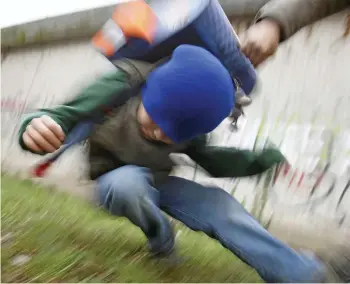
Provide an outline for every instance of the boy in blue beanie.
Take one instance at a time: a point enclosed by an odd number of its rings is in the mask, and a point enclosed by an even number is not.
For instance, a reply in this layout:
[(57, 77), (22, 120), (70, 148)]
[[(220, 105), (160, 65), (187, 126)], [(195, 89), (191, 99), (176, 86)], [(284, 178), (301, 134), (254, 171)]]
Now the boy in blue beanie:
[(115, 216), (124, 216), (143, 231), (148, 240), (150, 250), (154, 256), (170, 256), (174, 247), (174, 234), (168, 219), (162, 210), (194, 230), (199, 230), (216, 239), (224, 246), (257, 270), (265, 281), (280, 282), (319, 281), (323, 265), (314, 257), (310, 257), (296, 252), (269, 234), (231, 195), (219, 188), (203, 186), (194, 182), (177, 177), (170, 177), (169, 173), (174, 165), (169, 157), (171, 153), (185, 153), (214, 177), (238, 177), (254, 175), (262, 172), (285, 159), (278, 150), (269, 149), (259, 154), (230, 148), (213, 147), (206, 145), (205, 135), (215, 129), (229, 114), (234, 105), (234, 88), (230, 75), (218, 59), (202, 48), (187, 45), (183, 45), (175, 49), (170, 60), (154, 69), (139, 89), (132, 89), (132, 82), (134, 77), (121, 69), (117, 69), (106, 75), (84, 90), (79, 96), (64, 104), (51, 109), (43, 109), (27, 117), (22, 124), (19, 134), (19, 142), (23, 149), (39, 154), (51, 153), (60, 147), (69, 131), (98, 106), (102, 108), (111, 96), (121, 95), (125, 92), (135, 92), (135, 96), (126, 101), (124, 105), (112, 110), (108, 118), (101, 124), (97, 125), (90, 139), (89, 152), (90, 176), (96, 183), (96, 191), (99, 203), (102, 207)]
[[(228, 116), (234, 104), (234, 91), (232, 81), (228, 72), (214, 56), (204, 49), (192, 46), (181, 46), (174, 51), (172, 58), (168, 63), (158, 68), (150, 74), (142, 92), (142, 102), (141, 113), (148, 114), (151, 121), (153, 121), (156, 128), (156, 133), (160, 132), (166, 139), (178, 144), (188, 141), (198, 136), (212, 131)], [(147, 131), (144, 134), (150, 134), (152, 140), (152, 134)]]

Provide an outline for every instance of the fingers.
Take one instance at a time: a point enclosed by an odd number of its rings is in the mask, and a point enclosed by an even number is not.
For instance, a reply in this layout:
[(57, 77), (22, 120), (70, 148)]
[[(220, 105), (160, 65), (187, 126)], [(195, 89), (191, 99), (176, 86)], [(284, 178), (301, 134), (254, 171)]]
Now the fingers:
[(265, 50), (264, 48), (257, 44), (253, 42), (248, 42), (243, 51), (243, 52), (249, 59), (254, 66), (255, 67), (256, 67), (266, 60), (266, 59), (274, 53), (269, 50)]
[(247, 56), (251, 63), (256, 67), (262, 63), (272, 55), (277, 48), (277, 45), (272, 45), (268, 39), (267, 38), (264, 42), (260, 37), (256, 39), (256, 36), (252, 36), (249, 32), (247, 34), (243, 36), (242, 41), (242, 47), (241, 49), (245, 56)]
[(254, 41), (246, 40), (244, 43), (242, 50), (243, 52), (248, 58), (255, 67), (258, 65), (267, 58), (261, 46), (255, 42)]
[(33, 151), (37, 153), (51, 153), (60, 148), (64, 139), (64, 133), (62, 129), (53, 119), (48, 116), (41, 116), (43, 117), (33, 119), (26, 129), (23, 135), (23, 141), (26, 146)]
[(242, 39), (241, 44), (241, 49), (244, 55), (250, 59), (251, 61), (252, 51), (252, 43), (248, 40), (246, 36), (245, 35)]
[(251, 41), (247, 38), (243, 38), (242, 43), (242, 49), (241, 49), (243, 53), (251, 62), (255, 67), (261, 56), (261, 48), (252, 41)]
[[(43, 152), (47, 152), (50, 153), (55, 151), (58, 147), (54, 146), (54, 137), (50, 137), (48, 133), (45, 132), (49, 131), (38, 126), (38, 123), (36, 123), (36, 126), (30, 125), (27, 127), (26, 132), (29, 136), (39, 147)], [(52, 133), (51, 136), (53, 136)]]
[(63, 141), (65, 139), (65, 135), (63, 130), (59, 124), (54, 121), (51, 117), (44, 115), (46, 116), (42, 116), (42, 118), (41, 118), (46, 127), (51, 130), (53, 134), (57, 137), (59, 141)]
[(252, 56), (252, 64), (256, 67), (264, 60), (265, 56), (265, 55), (261, 47), (262, 46), (260, 46), (253, 44), (252, 49), (252, 53), (251, 58)]
[(28, 135), (27, 131), (23, 134), (22, 138), (24, 143), (27, 147), (27, 148), (36, 153), (43, 153), (42, 149), (38, 146), (32, 138)]

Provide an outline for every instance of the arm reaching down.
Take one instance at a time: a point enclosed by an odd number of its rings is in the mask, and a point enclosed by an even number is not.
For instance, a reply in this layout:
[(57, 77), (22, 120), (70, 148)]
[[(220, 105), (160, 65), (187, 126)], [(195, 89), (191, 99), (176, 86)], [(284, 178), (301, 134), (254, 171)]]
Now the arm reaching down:
[(271, 0), (261, 8), (256, 17), (256, 22), (266, 19), (270, 19), (278, 23), (280, 27), (281, 41), (286, 40), (302, 28), (319, 20), (344, 9), (350, 4), (349, 0)]
[(255, 24), (250, 27), (243, 35), (241, 39), (241, 45), (243, 53), (250, 59), (254, 66), (258, 66), (275, 53), (280, 43), (289, 38), (302, 28), (332, 14), (340, 11), (345, 8), (350, 4), (350, 0), (271, 0), (260, 9), (255, 19)]
[(207, 171), (214, 177), (242, 177), (256, 175), (264, 172), (273, 166), (286, 161), (285, 158), (279, 150), (275, 149), (266, 149), (259, 153), (247, 150), (242, 150), (234, 148), (224, 147), (207, 146), (204, 139), (197, 139), (187, 150), (185, 153)]

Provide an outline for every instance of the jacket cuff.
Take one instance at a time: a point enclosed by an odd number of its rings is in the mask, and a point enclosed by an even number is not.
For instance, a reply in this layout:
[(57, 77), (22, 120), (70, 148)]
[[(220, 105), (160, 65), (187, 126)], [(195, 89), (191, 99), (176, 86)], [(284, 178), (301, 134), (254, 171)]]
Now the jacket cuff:
[(281, 14), (281, 8), (275, 3), (271, 2), (273, 3), (268, 3), (263, 6), (258, 12), (254, 20), (255, 24), (256, 23), (264, 19), (269, 19), (274, 21), (278, 23), (280, 27), (280, 42), (282, 42), (294, 34), (295, 31), (291, 29), (287, 21), (286, 14), (285, 16), (282, 12)]

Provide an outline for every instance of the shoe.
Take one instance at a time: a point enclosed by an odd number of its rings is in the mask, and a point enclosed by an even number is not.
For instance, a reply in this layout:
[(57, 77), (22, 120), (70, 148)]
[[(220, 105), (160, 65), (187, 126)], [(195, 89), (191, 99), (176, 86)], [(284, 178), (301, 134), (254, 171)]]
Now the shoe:
[(236, 103), (241, 106), (244, 107), (248, 106), (252, 103), (252, 99), (249, 97), (245, 95), (241, 96), (236, 98)]
[(237, 131), (238, 129), (237, 122), (238, 124), (238, 120), (243, 114), (244, 116), (244, 112), (243, 108), (248, 106), (252, 103), (252, 99), (244, 94), (244, 92), (240, 89), (238, 89), (235, 95), (235, 105), (230, 114), (229, 117), (232, 121), (231, 124), (231, 128), (233, 131)]
[(324, 251), (316, 254), (319, 259), (325, 264), (326, 268), (326, 273), (324, 283), (350, 283), (350, 246), (338, 246), (334, 248), (328, 248)]
[(244, 107), (248, 106), (252, 103), (252, 99), (244, 93), (244, 91), (240, 88), (239, 87), (235, 94), (235, 99), (236, 105), (238, 105), (242, 107)]
[(175, 249), (173, 248), (172, 250), (166, 253), (152, 253), (151, 256), (153, 260), (158, 261), (162, 264), (164, 264), (171, 267), (180, 265), (184, 262), (183, 258), (180, 257)]

